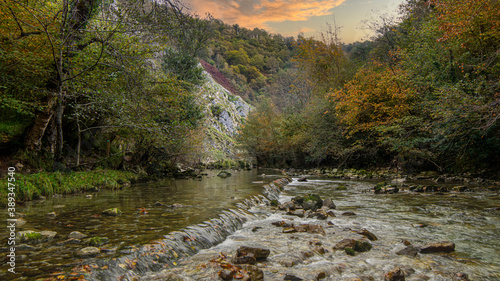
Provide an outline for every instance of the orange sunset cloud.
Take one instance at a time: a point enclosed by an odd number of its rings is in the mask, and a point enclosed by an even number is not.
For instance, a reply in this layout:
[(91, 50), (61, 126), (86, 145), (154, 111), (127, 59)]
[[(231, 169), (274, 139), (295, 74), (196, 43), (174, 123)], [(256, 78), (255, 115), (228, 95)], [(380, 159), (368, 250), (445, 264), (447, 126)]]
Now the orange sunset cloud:
[(330, 10), (342, 4), (346, 0), (311, 0), (307, 1), (299, 0), (257, 0), (253, 1), (243, 0), (191, 0), (192, 5), (194, 10), (200, 13), (207, 12), (211, 13), (214, 17), (219, 18), (227, 23), (234, 24), (236, 23), (244, 27), (252, 29), (255, 27), (270, 29), (266, 23), (273, 22), (296, 21), (305, 21), (316, 16), (323, 16), (331, 14)]

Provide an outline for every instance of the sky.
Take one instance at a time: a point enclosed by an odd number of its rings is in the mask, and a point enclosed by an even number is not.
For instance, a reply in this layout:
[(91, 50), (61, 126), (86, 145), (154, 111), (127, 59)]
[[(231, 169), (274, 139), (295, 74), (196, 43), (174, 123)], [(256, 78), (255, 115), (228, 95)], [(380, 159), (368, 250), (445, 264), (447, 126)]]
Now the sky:
[(322, 31), (326, 30), (328, 24), (336, 23), (340, 30), (340, 39), (345, 43), (368, 40), (372, 33), (367, 27), (364, 21), (377, 18), (381, 14), (396, 14), (397, 8), (405, 0), (275, 0), (187, 0), (187, 7), (193, 12), (201, 16), (208, 12), (213, 16), (229, 24), (236, 24), (249, 29), (260, 28), (272, 33), (279, 33), (285, 36), (296, 36), (300, 33), (307, 37), (319, 37)]

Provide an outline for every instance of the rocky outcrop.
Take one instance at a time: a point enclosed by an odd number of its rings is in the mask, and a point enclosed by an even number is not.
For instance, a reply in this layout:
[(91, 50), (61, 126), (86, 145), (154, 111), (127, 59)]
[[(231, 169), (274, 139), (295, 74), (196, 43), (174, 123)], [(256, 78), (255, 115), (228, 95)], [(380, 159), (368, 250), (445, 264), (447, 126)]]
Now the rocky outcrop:
[(240, 97), (232, 93), (216, 82), (208, 72), (204, 71), (205, 83), (201, 86), (197, 95), (197, 99), (203, 110), (205, 117), (204, 123), (206, 137), (203, 144), (205, 153), (202, 157), (202, 162), (207, 163), (219, 161), (226, 159), (236, 159), (236, 154), (241, 153), (235, 146), (235, 135), (242, 122), (248, 115), (252, 107)]

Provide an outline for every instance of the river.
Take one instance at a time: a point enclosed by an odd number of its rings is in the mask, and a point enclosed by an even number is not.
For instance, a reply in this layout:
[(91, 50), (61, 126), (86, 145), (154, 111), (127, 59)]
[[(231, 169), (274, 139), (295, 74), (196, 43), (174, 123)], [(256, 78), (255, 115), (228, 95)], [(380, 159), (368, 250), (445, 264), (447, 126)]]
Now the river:
[[(278, 178), (277, 172), (258, 170), (234, 172), (231, 177), (224, 179), (215, 176), (218, 171), (209, 171), (202, 181), (188, 180), (169, 180), (155, 183), (137, 184), (123, 190), (99, 192), (51, 198), (44, 201), (33, 201), (18, 209), (24, 216), (25, 224), (17, 230), (48, 230), (58, 232), (52, 241), (32, 245), (27, 250), (17, 249), (16, 271), (21, 274), (14, 278), (6, 272), (7, 266), (3, 265), (0, 277), (4, 280), (28, 280), (64, 276), (69, 279), (81, 276), (81, 272), (70, 275), (77, 268), (95, 261), (100, 268), (108, 268), (106, 260), (131, 255), (143, 245), (162, 239), (166, 235), (213, 219), (230, 208), (236, 209), (242, 201), (262, 193), (264, 184)], [(500, 206), (498, 193), (488, 192), (445, 193), (441, 195), (424, 193), (373, 194), (370, 190), (376, 182), (346, 181), (311, 179), (306, 182), (292, 181), (279, 195), (280, 203), (300, 194), (316, 193), (325, 198), (330, 196), (337, 206), (337, 216), (329, 219), (330, 231), (340, 235), (354, 229), (365, 228), (376, 234), (379, 239), (372, 251), (350, 259), (337, 253), (331, 253), (334, 261), (331, 268), (346, 266), (341, 272), (331, 273), (329, 280), (368, 275), (380, 280), (377, 276), (399, 264), (403, 264), (416, 272), (413, 276), (427, 275), (432, 280), (447, 280), (444, 275), (455, 272), (464, 272), (473, 280), (500, 280), (500, 246), (498, 242), (500, 222), (499, 212), (493, 209)], [(276, 232), (276, 228), (269, 226), (272, 221), (290, 219), (259, 202), (240, 216), (248, 217), (239, 224), (230, 224), (236, 231), (221, 243), (199, 253), (191, 258), (185, 257), (183, 265), (179, 265), (180, 272), (189, 272), (182, 267), (195, 267), (203, 262), (203, 254), (230, 251), (245, 241), (257, 243), (256, 239), (271, 241), (282, 234)], [(280, 266), (279, 257), (287, 254), (292, 248), (289, 243), (281, 245), (279, 239), (272, 246), (275, 258), (270, 258), (269, 267), (273, 267), (272, 271), (266, 272), (266, 280), (282, 280), (286, 272), (308, 280), (316, 265), (333, 263), (328, 256), (316, 256), (291, 267)], [(456, 243), (456, 250), (453, 254), (439, 255), (426, 255), (416, 260), (393, 254), (403, 246), (400, 241), (407, 241), (415, 245), (444, 240)], [(65, 240), (72, 231), (78, 231), (92, 237), (98, 236), (109, 238), (109, 243), (101, 246), (101, 253), (95, 259), (84, 259), (74, 256), (75, 250), (84, 247), (80, 244), (56, 245)], [(109, 208), (120, 208), (122, 215), (114, 217), (102, 216), (102, 211)], [(188, 276), (196, 280), (203, 280), (206, 276), (195, 272)], [(7, 232), (2, 228), (2, 245), (7, 245)], [(340, 214), (347, 211), (355, 212), (355, 217), (345, 217)], [(338, 185), (346, 185), (348, 190), (337, 190)], [(304, 224), (315, 220), (303, 219)], [(141, 272), (137, 275), (148, 276), (146, 272)], [(250, 230), (260, 227), (257, 233)], [(424, 262), (427, 266), (416, 266)], [(6, 221), (6, 215), (0, 217)]]

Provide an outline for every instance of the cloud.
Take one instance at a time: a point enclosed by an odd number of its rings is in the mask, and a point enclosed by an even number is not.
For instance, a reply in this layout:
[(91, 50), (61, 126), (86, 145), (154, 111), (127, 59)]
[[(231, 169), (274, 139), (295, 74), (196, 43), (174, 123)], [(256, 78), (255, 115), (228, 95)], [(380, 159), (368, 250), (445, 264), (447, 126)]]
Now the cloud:
[(330, 10), (342, 4), (346, 0), (311, 0), (307, 1), (301, 0), (191, 0), (193, 9), (200, 14), (210, 12), (214, 17), (219, 18), (228, 23), (233, 24), (237, 23), (242, 26), (249, 28), (269, 28), (266, 23), (272, 22), (297, 21), (305, 21), (317, 16), (323, 16), (333, 14)]

